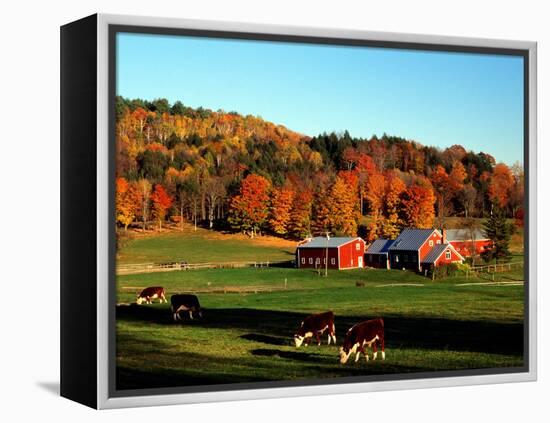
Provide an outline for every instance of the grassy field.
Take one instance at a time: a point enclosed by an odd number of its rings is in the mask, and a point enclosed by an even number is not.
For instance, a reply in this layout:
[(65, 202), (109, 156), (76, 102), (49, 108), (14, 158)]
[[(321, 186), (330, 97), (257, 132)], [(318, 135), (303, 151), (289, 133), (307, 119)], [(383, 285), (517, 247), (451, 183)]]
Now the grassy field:
[[(435, 282), (409, 271), (367, 269), (347, 271), (329, 271), (328, 279), (311, 270), (279, 267), (189, 270), (117, 276), (117, 385), (119, 389), (150, 388), (242, 382), (331, 378), (349, 376), (522, 366), (524, 297), (522, 267), (494, 275), (484, 274), (468, 278), (462, 276)], [(160, 234), (141, 235), (137, 231), (118, 253), (119, 264), (153, 262), (186, 261), (190, 263), (240, 261), (280, 261), (294, 258), (295, 242), (269, 237), (260, 237), (253, 240), (241, 235), (225, 234), (186, 226), (183, 232), (173, 228)], [(386, 361), (338, 364), (338, 350), (348, 328), (360, 321), (374, 317), (384, 317), (386, 333)], [(143, 287), (161, 285), (169, 294), (195, 292), (205, 310), (203, 319), (173, 323), (168, 304), (135, 305), (136, 295)], [(292, 335), (305, 315), (330, 309), (336, 313), (337, 346), (313, 346), (297, 349), (292, 345)], [(511, 246), (515, 254), (512, 261), (522, 261), (522, 232), (514, 236)]]
[(281, 261), (293, 259), (296, 242), (268, 236), (259, 237), (252, 239), (242, 234), (225, 234), (200, 228), (195, 231), (191, 225), (186, 225), (182, 232), (178, 228), (159, 233), (144, 235), (134, 232), (119, 253), (117, 259), (117, 264), (154, 263), (159, 263), (177, 261), (185, 261), (190, 263), (241, 261)]
[[(460, 285), (466, 283), (486, 283), (484, 278), (455, 278), (440, 282), (433, 282), (412, 272), (377, 270), (329, 271), (329, 277), (325, 278), (310, 270), (285, 268), (246, 268), (242, 269), (218, 269), (118, 276), (117, 335), (117, 384), (120, 389), (243, 382), (329, 378), (344, 376), (519, 366), (523, 365), (523, 286)], [(291, 345), (292, 337), (302, 318), (308, 314), (329, 309), (335, 311), (338, 343), (342, 343), (346, 330), (358, 321), (379, 316), (384, 318), (386, 329), (386, 360), (366, 363), (363, 358), (358, 363), (338, 364), (338, 346), (313, 346), (297, 349)], [(163, 285), (169, 295), (178, 292), (196, 292), (205, 310), (204, 319), (175, 324), (170, 319), (169, 305), (159, 304), (138, 306), (131, 304), (140, 288), (152, 285)], [(496, 280), (508, 282), (522, 279), (521, 270), (498, 275)], [(365, 286), (355, 286), (360, 280)]]

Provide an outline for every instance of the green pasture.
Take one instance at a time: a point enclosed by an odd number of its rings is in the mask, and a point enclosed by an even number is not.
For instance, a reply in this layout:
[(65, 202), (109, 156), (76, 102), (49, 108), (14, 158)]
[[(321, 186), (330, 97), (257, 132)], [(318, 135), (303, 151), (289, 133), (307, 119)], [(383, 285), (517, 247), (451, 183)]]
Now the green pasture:
[(177, 262), (185, 261), (190, 263), (245, 261), (282, 261), (294, 259), (295, 243), (276, 239), (270, 243), (261, 238), (255, 239), (243, 239), (239, 237), (221, 236), (215, 232), (199, 228), (197, 231), (188, 230), (184, 232), (172, 231), (154, 236), (138, 237), (125, 241), (125, 245), (119, 252), (117, 259), (118, 264), (152, 263)]
[[(523, 366), (524, 286), (504, 284), (524, 280), (521, 269), (496, 274), (495, 281), (502, 285), (478, 285), (493, 281), (490, 274), (467, 278), (463, 276), (434, 282), (412, 272), (377, 270), (330, 271), (327, 279), (310, 269), (258, 268), (194, 270), (121, 276), (117, 280), (117, 381), (119, 389), (146, 388), (243, 382), (332, 378), (350, 376)], [(372, 317), (384, 317), (386, 333), (386, 360), (351, 362), (342, 366), (338, 361), (338, 350), (349, 327), (358, 322)], [(168, 293), (195, 292), (205, 310), (203, 320), (185, 318), (180, 324), (172, 322), (168, 304), (134, 305), (135, 295), (142, 287), (162, 285)], [(305, 315), (329, 309), (335, 311), (338, 346), (314, 345), (297, 349), (291, 345), (292, 335)]]

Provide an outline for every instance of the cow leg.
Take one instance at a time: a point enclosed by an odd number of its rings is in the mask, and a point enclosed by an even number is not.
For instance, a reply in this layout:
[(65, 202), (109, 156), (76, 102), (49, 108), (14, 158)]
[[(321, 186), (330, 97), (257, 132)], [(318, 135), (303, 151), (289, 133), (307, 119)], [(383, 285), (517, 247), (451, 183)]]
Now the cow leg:
[(329, 332), (328, 338), (328, 342), (327, 345), (330, 345), (331, 340), (331, 336)]
[(377, 358), (377, 343), (376, 341), (372, 344), (373, 356), (373, 360), (376, 360)]
[(381, 352), (382, 360), (385, 360), (384, 342), (384, 337), (381, 337), (380, 341), (381, 347)]
[(329, 333), (329, 340), (331, 336), (332, 337), (333, 343), (336, 344), (335, 329), (335, 328), (334, 324), (333, 324)]
[(189, 310), (189, 316), (192, 321), (193, 319), (192, 310)]
[[(362, 353), (364, 353), (365, 355), (364, 348), (363, 346), (360, 346), (356, 353), (355, 363), (356, 361), (356, 364), (359, 360), (361, 352)], [(356, 345), (358, 345), (357, 343)]]
[(320, 336), (319, 332), (316, 332), (316, 337), (318, 345), (319, 347), (321, 344)]

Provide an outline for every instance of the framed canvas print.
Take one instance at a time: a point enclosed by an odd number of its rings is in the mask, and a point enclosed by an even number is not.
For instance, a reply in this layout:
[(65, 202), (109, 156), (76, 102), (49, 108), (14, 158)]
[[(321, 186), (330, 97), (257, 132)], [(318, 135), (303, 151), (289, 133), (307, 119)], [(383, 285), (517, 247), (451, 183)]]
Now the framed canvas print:
[(525, 42), (107, 15), (97, 14), (61, 27), (61, 395), (92, 407), (107, 408), (536, 380), (536, 43)]

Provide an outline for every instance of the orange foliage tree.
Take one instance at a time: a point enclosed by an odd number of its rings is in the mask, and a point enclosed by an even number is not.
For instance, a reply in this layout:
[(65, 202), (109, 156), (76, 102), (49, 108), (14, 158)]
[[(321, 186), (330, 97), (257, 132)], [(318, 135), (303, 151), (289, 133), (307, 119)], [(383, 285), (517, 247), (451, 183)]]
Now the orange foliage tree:
[(464, 186), (464, 181), (467, 175), (464, 167), (461, 162), (455, 162), (452, 167), (451, 171), (449, 175), (441, 165), (437, 165), (431, 176), (431, 182), (434, 188), (437, 204), (437, 209), (439, 221), (439, 226), (443, 227), (444, 225), (445, 218), (449, 212), (450, 204), (451, 201), (454, 197)]
[(142, 199), (139, 191), (135, 185), (128, 182), (125, 178), (120, 177), (116, 179), (116, 220), (121, 223), (126, 231), (129, 224), (133, 222), (140, 208)]
[(386, 179), (385, 212), (385, 220), (383, 226), (383, 236), (393, 239), (397, 236), (403, 224), (400, 217), (401, 205), (401, 194), (405, 191), (406, 187), (405, 183), (404, 183), (396, 172), (388, 172)]
[(420, 184), (414, 183), (406, 189), (406, 190), (403, 194), (402, 202), (403, 206), (404, 224), (406, 226), (418, 228), (432, 228), (433, 226), (435, 215), (434, 205), (436, 200), (433, 190), (429, 184), (430, 183)]
[(357, 227), (359, 215), (358, 204), (356, 200), (358, 197), (358, 177), (354, 172), (348, 171), (341, 171), (338, 174), (329, 192), (330, 203), (329, 204), (330, 226), (331, 230), (338, 234), (351, 236), (355, 236), (357, 232)]
[(269, 222), (270, 228), (276, 233), (280, 235), (286, 235), (289, 230), (289, 225), (291, 217), (291, 211), (294, 195), (294, 191), (289, 187), (281, 187), (273, 190), (271, 204)]
[(269, 193), (271, 184), (267, 179), (262, 176), (254, 174), (250, 174), (241, 182), (241, 186), (238, 194), (231, 199), (228, 221), (234, 228), (249, 233), (252, 238), (258, 232), (264, 226), (269, 214)]
[(311, 218), (313, 195), (311, 191), (305, 187), (295, 193), (290, 216), (289, 229), (289, 233), (298, 238), (302, 238), (311, 235)]
[(158, 220), (159, 226), (159, 231), (163, 230), (162, 229), (162, 222), (165, 218), (168, 210), (173, 204), (173, 199), (165, 190), (162, 185), (156, 184), (150, 198), (152, 202), (153, 208), (153, 217)]
[(514, 178), (510, 169), (505, 163), (498, 163), (495, 167), (489, 182), (488, 192), (490, 200), (496, 205), (501, 208), (507, 207), (514, 184)]

